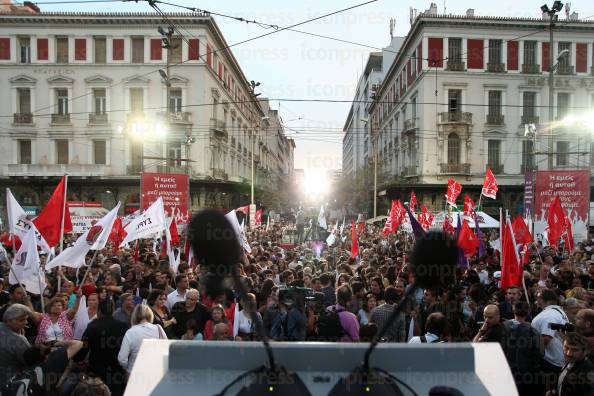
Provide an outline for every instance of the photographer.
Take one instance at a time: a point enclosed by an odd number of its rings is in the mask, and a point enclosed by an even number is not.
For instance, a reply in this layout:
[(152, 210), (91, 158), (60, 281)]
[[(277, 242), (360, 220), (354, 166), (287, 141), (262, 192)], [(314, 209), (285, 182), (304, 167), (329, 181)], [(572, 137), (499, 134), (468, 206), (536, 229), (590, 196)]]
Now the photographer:
[(548, 289), (544, 289), (537, 293), (537, 303), (542, 310), (532, 321), (532, 327), (540, 333), (541, 341), (545, 351), (544, 358), (541, 362), (541, 374), (546, 377), (545, 384), (547, 390), (551, 389), (552, 385), (556, 382), (556, 378), (565, 363), (563, 352), (563, 343), (561, 333), (555, 329), (555, 325), (559, 325), (563, 326), (569, 322), (567, 316), (558, 305), (558, 295), (553, 291)]
[(566, 334), (564, 338), (563, 349), (566, 363), (561, 372), (557, 383), (554, 389), (548, 392), (546, 396), (551, 396), (555, 395), (562, 396), (575, 396), (590, 395), (594, 394), (594, 366), (587, 358), (588, 351), (589, 347), (588, 342), (584, 336), (577, 333), (571, 332)]

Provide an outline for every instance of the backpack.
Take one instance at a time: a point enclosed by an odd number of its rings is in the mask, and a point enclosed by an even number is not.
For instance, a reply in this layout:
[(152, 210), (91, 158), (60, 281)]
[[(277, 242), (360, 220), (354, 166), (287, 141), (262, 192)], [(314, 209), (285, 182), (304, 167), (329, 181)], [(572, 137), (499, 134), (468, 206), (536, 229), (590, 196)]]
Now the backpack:
[(324, 310), (319, 314), (318, 319), (316, 325), (316, 333), (320, 341), (336, 341), (342, 337), (345, 333), (340, 321), (339, 312), (343, 312), (345, 309), (336, 309), (336, 307), (333, 307), (329, 310)]
[(43, 375), (40, 367), (36, 367), (35, 369), (28, 370), (14, 375), (2, 389), (0, 393), (3, 396), (41, 396), (45, 395), (44, 389), (40, 383), (43, 382)]
[(540, 337), (534, 328), (528, 323), (522, 323), (514, 327), (512, 319), (503, 323), (503, 327), (502, 348), (512, 372), (534, 372), (539, 370), (542, 354), (540, 350)]

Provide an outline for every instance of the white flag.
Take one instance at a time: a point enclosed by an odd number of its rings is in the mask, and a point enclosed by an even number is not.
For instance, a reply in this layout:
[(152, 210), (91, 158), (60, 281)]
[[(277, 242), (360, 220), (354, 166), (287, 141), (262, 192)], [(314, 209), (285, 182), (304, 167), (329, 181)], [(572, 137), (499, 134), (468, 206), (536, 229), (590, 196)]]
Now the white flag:
[(237, 216), (234, 209), (228, 213), (225, 216), (233, 228), (235, 232), (240, 245), (249, 253), (251, 252), (251, 248), (247, 240), (237, 219)]
[(166, 224), (166, 220), (164, 210), (163, 201), (160, 196), (156, 201), (139, 216), (131, 221), (125, 228), (127, 234), (123, 241), (121, 242), (120, 247), (124, 246), (129, 242), (144, 238), (151, 237), (155, 234), (167, 229)]
[(36, 294), (41, 294), (46, 286), (42, 273), (40, 273), (40, 263), (34, 230), (30, 230), (22, 240), (22, 244), (15, 256), (12, 263), (12, 270), (9, 275), (9, 284), (16, 284), (20, 281), (25, 287), (27, 291)]
[(67, 248), (56, 257), (46, 264), (46, 271), (58, 266), (78, 268), (82, 267), (85, 263), (86, 254), (91, 250), (100, 250), (104, 248), (110, 234), (120, 206), (119, 201), (116, 206), (81, 236), (77, 240), (73, 246)]
[(74, 321), (73, 338), (77, 340), (81, 340), (85, 330), (90, 322), (90, 319), (88, 313), (85, 296), (83, 295), (80, 300), (78, 309), (75, 315)]
[(318, 218), (318, 223), (321, 228), (326, 229), (327, 229), (327, 224), (324, 211), (324, 207), (322, 203)]
[(27, 218), (27, 215), (13, 195), (9, 188), (6, 189), (7, 201), (7, 214), (10, 234), (18, 236), (21, 240), (24, 239), (27, 233), (31, 229), (33, 229), (36, 237), (36, 243), (45, 253), (50, 254), (51, 250), (49, 246), (34, 224)]

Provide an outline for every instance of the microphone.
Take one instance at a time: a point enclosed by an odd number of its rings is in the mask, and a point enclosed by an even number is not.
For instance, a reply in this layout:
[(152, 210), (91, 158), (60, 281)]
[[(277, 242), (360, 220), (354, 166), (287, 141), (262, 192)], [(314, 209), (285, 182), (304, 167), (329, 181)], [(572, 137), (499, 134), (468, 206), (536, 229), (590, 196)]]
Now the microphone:
[[(238, 264), (242, 248), (233, 227), (224, 215), (214, 210), (207, 209), (194, 216), (188, 228), (188, 236), (195, 256), (200, 264), (207, 266), (208, 270), (205, 283), (207, 296), (215, 297), (223, 291), (223, 285), (226, 278), (232, 277), (237, 292), (243, 301), (247, 301), (247, 290), (240, 276)], [(311, 395), (299, 376), (276, 364), (270, 344), (261, 321), (257, 320), (257, 312), (255, 307), (244, 307), (251, 315), (252, 322), (256, 325), (256, 331), (261, 339), (268, 358), (268, 365), (261, 366), (246, 372), (235, 379), (219, 392), (217, 396), (223, 396), (236, 384), (245, 380), (252, 379), (243, 386), (237, 394), (241, 396), (262, 395), (262, 394), (290, 396), (295, 395)]]
[(413, 275), (414, 281), (406, 292), (403, 298), (373, 339), (365, 353), (362, 365), (356, 368), (347, 377), (340, 380), (332, 389), (328, 396), (334, 396), (355, 394), (375, 395), (394, 395), (399, 396), (403, 394), (398, 385), (399, 384), (408, 389), (412, 394), (416, 395), (413, 389), (402, 381), (383, 369), (370, 367), (369, 363), (371, 355), (380, 340), (387, 332), (419, 288), (433, 288), (453, 284), (456, 279), (457, 243), (448, 233), (432, 231), (417, 239), (410, 257), (409, 269)]

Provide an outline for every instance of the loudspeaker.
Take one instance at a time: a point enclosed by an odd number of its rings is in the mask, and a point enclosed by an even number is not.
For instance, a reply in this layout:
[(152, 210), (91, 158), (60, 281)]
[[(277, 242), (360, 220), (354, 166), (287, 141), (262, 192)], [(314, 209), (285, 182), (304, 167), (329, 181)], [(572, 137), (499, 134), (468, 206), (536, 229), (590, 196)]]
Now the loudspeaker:
[[(181, 395), (214, 395), (243, 373), (263, 365), (268, 361), (263, 345), (254, 342), (181, 341), (144, 340), (129, 380), (126, 395), (151, 395), (158, 396)], [(517, 395), (514, 380), (499, 343), (481, 343), (477, 344), (461, 343), (415, 344), (380, 343), (371, 358), (370, 365), (388, 372), (406, 384), (420, 395), (427, 395), (436, 387), (474, 396), (487, 395)], [(290, 371), (296, 373), (312, 395), (328, 395), (337, 383), (345, 378), (362, 362), (368, 343), (353, 343), (273, 342), (272, 347), (276, 361)], [(235, 395), (247, 381), (240, 381), (238, 386), (232, 387), (226, 395)], [(412, 395), (410, 391), (400, 386), (403, 395)]]

